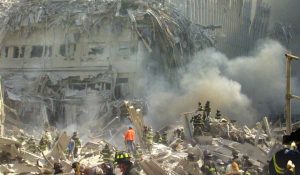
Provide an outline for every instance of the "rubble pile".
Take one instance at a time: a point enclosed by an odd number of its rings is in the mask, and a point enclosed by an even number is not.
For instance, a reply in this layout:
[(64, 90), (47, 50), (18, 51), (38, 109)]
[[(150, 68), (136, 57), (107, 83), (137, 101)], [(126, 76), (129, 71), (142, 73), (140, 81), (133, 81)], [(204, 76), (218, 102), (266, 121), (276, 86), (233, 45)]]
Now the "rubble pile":
[[(188, 174), (199, 175), (205, 172), (205, 166), (208, 161), (212, 161), (218, 173), (223, 174), (233, 171), (230, 166), (233, 159), (237, 159), (240, 167), (239, 172), (241, 174), (250, 169), (259, 174), (265, 174), (268, 160), (269, 160), (268, 153), (282, 148), (276, 139), (272, 135), (266, 134), (272, 132), (267, 130), (270, 126), (266, 127), (267, 120), (263, 119), (263, 124), (257, 123), (255, 127), (250, 130), (248, 126), (239, 127), (237, 123), (222, 115), (219, 110), (216, 116), (210, 115), (209, 106), (202, 110), (201, 105), (195, 112), (191, 112), (192, 116), (187, 122), (183, 122), (182, 125), (173, 127), (165, 127), (164, 131), (159, 131), (153, 132), (151, 126), (144, 126), (143, 132), (136, 135), (142, 135), (141, 140), (138, 136), (138, 142), (142, 147), (137, 143), (135, 152), (130, 153), (134, 164), (139, 170), (141, 174), (169, 174), (180, 175)], [(11, 137), (0, 137), (0, 144), (1, 149), (0, 158), (0, 168), (2, 173), (29, 173), (33, 174), (52, 173), (56, 171), (56, 165), (63, 173), (74, 173), (74, 163), (80, 164), (81, 171), (87, 174), (99, 174), (103, 173), (103, 163), (113, 163), (117, 154), (123, 149), (123, 145), (113, 145), (104, 139), (91, 137), (83, 144), (77, 132), (74, 132), (72, 137), (68, 136), (66, 132), (59, 131), (52, 127), (47, 127), (41, 136), (33, 137), (21, 130), (13, 129), (6, 129), (6, 133)], [(203, 114), (207, 120), (203, 120), (202, 133), (195, 129), (198, 119), (192, 118)], [(130, 119), (139, 133), (139, 125), (133, 113), (129, 111)], [(247, 162), (251, 164), (251, 167), (245, 167)], [(116, 174), (120, 173), (117, 167), (115, 170)], [(118, 140), (123, 139), (114, 137)], [(122, 132), (127, 128), (123, 128)]]

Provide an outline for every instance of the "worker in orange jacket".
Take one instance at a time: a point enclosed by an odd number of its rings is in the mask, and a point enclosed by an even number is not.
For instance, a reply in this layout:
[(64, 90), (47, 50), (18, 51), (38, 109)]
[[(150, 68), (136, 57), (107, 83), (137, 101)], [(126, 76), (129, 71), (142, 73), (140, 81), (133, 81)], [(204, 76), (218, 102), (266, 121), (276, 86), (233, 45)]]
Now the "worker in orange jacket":
[(127, 147), (129, 154), (130, 152), (133, 153), (135, 152), (134, 144), (135, 136), (135, 132), (131, 126), (129, 126), (129, 129), (125, 132), (124, 136), (125, 140), (125, 143)]

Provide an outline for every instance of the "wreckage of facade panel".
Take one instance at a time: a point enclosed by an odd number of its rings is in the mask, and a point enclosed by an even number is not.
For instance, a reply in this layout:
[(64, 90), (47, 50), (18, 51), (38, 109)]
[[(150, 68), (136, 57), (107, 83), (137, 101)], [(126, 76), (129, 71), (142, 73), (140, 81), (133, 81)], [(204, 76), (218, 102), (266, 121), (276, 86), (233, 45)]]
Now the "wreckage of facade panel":
[[(33, 123), (37, 125), (48, 120), (52, 126), (59, 122), (65, 126), (83, 121), (85, 117), (98, 119), (100, 116), (109, 118), (113, 107), (119, 108), (117, 100), (127, 98), (133, 98), (135, 94), (135, 80), (137, 68), (143, 57), (154, 60), (159, 63), (157, 68), (147, 64), (150, 71), (162, 71), (169, 81), (174, 77), (177, 69), (187, 63), (195, 51), (214, 45), (214, 38), (210, 31), (198, 25), (194, 25), (172, 8), (165, 8), (155, 3), (142, 3), (134, 1), (112, 1), (108, 2), (96, 1), (85, 1), (51, 0), (47, 1), (31, 0), (23, 1), (4, 1), (1, 5), (2, 10), (1, 17), (1, 73), (5, 103), (7, 107), (7, 120), (16, 123)], [(88, 104), (100, 104), (95, 108)]]

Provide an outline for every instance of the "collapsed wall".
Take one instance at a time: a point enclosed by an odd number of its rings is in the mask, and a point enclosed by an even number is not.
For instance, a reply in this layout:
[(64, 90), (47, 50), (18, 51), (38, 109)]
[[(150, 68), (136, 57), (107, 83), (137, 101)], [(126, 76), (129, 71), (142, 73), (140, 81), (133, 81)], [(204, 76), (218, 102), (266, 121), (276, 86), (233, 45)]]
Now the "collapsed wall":
[(94, 1), (86, 1), (52, 0), (46, 1), (30, 0), (22, 1), (3, 1), (0, 7), (4, 9), (0, 17), (1, 27), (0, 31), (1, 47), (1, 68), (2, 82), (4, 86), (4, 99), (7, 106), (8, 122), (21, 125), (32, 124), (38, 126), (47, 121), (54, 125), (64, 127), (74, 124), (78, 125), (100, 119), (99, 123), (104, 125), (105, 121), (109, 121), (113, 115), (113, 107), (120, 107), (119, 100), (135, 97), (137, 93), (135, 89), (138, 69), (143, 68), (152, 72), (163, 74), (168, 81), (176, 81), (176, 71), (190, 61), (192, 55), (199, 50), (214, 45), (214, 38), (209, 29), (193, 24), (174, 9), (162, 6), (154, 2), (150, 3), (135, 1), (112, 1), (108, 2)]

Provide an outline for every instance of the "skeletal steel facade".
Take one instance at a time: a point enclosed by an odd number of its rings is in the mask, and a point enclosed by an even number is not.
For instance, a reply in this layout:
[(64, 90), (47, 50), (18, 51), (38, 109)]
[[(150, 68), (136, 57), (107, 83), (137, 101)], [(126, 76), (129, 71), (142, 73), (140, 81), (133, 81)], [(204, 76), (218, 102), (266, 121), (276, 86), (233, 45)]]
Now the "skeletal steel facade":
[(183, 0), (170, 0), (169, 2), (179, 9), (186, 17), (194, 23), (209, 27), (218, 26), (222, 26), (221, 30), (218, 30), (217, 40), (218, 42), (216, 47), (231, 57), (248, 54), (255, 44), (259, 39), (267, 37), (268, 33), (269, 19), (271, 10), (269, 5), (262, 0)]

